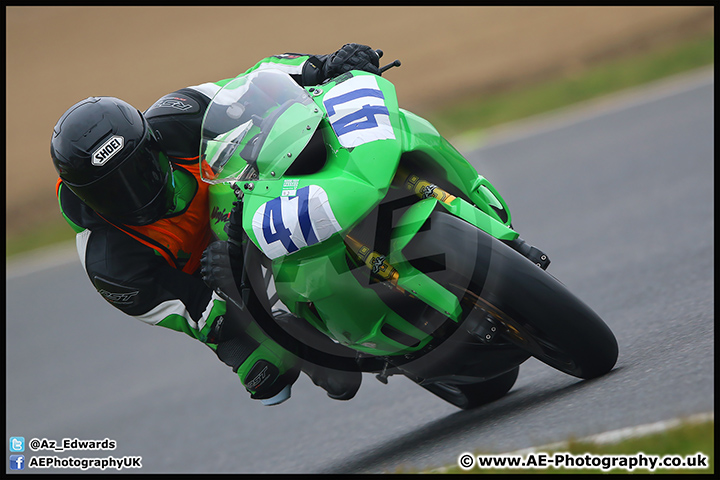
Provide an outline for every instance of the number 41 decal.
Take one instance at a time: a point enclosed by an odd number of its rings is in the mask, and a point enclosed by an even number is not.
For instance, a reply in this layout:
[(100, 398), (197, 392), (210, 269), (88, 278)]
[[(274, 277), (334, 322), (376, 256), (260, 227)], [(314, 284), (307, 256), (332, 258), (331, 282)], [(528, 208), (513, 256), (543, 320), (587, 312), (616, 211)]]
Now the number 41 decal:
[(323, 101), (330, 123), (342, 146), (346, 148), (355, 147), (374, 140), (391, 139), (395, 138), (390, 121), (388, 108), (385, 104), (385, 98), (377, 83), (376, 77), (361, 75), (352, 78), (333, 87), (325, 96)]
[(271, 200), (262, 205), (254, 214), (252, 222), (253, 231), (261, 249), (269, 258), (273, 259), (296, 252), (300, 249), (323, 241), (341, 230), (330, 207), (327, 194), (320, 186), (310, 185), (297, 190), (297, 196), (282, 196)]

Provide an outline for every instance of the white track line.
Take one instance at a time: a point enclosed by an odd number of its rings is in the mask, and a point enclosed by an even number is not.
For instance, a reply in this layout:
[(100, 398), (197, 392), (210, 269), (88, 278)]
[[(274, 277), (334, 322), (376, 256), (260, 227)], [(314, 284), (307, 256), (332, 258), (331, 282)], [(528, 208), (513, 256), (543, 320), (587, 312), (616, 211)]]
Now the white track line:
[(28, 252), (16, 255), (6, 259), (6, 280), (10, 280), (16, 278), (74, 262), (80, 263), (74, 240), (73, 241), (65, 242), (59, 244), (41, 248)]
[[(574, 442), (591, 443), (598, 445), (605, 444), (613, 444), (627, 439), (636, 438), (663, 431), (677, 427), (683, 424), (689, 424), (700, 423), (708, 421), (714, 421), (714, 412), (706, 412), (704, 413), (695, 414), (682, 418), (678, 418), (647, 424), (619, 429), (589, 436), (574, 440)], [(545, 452), (561, 450), (565, 449), (569, 447), (569, 441), (562, 441), (498, 454), (496, 455), (523, 456), (536, 452)], [(428, 473), (442, 473), (457, 465), (451, 465), (432, 470)]]
[[(683, 418), (678, 418), (647, 424), (619, 429), (589, 436), (574, 441), (576, 442), (591, 443), (599, 445), (604, 444), (611, 444), (632, 438), (636, 438), (678, 427), (682, 424), (689, 424), (700, 423), (708, 421), (714, 421), (714, 412), (708, 412), (704, 413), (696, 414)], [(554, 450), (569, 447), (569, 441), (563, 441), (536, 447), (532, 447), (507, 453), (507, 455), (524, 455), (532, 452)]]

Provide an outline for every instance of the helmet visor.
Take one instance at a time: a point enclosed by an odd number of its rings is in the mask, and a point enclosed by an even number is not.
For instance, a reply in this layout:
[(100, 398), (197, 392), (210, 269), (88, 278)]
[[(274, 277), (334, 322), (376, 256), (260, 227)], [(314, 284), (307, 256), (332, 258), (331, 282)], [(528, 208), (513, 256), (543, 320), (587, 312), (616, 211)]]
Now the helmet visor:
[(155, 142), (148, 138), (136, 150), (133, 154), (112, 171), (98, 180), (82, 186), (67, 184), (89, 207), (102, 215), (124, 223), (142, 225), (154, 222), (163, 216), (172, 205), (172, 189), (167, 187), (171, 168), (167, 156), (155, 147)]

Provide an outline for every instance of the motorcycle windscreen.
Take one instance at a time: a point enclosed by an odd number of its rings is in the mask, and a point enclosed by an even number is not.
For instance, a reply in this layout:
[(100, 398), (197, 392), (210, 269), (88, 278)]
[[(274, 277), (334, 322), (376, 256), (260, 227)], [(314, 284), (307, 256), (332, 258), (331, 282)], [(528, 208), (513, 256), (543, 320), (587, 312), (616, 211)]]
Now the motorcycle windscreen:
[(268, 69), (252, 72), (232, 80), (216, 93), (205, 112), (202, 124), (200, 155), (202, 180), (212, 184), (232, 182), (272, 172), (279, 176), (288, 167), (309, 141), (323, 115), (315, 108), (311, 97), (287, 74), (277, 70)]

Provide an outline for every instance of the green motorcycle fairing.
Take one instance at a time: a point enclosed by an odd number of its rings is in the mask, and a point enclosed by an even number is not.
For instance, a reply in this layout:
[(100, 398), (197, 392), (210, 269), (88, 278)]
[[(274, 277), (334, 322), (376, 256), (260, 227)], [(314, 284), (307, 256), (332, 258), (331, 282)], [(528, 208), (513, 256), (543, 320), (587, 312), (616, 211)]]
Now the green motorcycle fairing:
[[(399, 107), (393, 84), (381, 77), (354, 70), (320, 86), (301, 88), (286, 73), (264, 69), (233, 80), (215, 95), (203, 119), (203, 140), (200, 154), (203, 178), (210, 183), (211, 223), (215, 235), (222, 240), (227, 238), (223, 228), (236, 195), (243, 196), (243, 227), (249, 239), (268, 259), (278, 298), (287, 308), (336, 341), (361, 352), (379, 356), (407, 354), (423, 348), (434, 337), (412, 315), (426, 316), (423, 308), (458, 323), (463, 312), (456, 296), (410, 264), (401, 253), (435, 208), (443, 208), (497, 238), (511, 240), (518, 236), (510, 227), (510, 214), (504, 201), (494, 188), (425, 120)], [(383, 233), (390, 237), (383, 252), (374, 251), (361, 233), (369, 225), (370, 237)], [(416, 168), (430, 172), (435, 185), (412, 175)], [(405, 188), (417, 188), (414, 202), (387, 200), (412, 196), (412, 192), (399, 193)], [(410, 171), (405, 187), (398, 181), (400, 169)], [(403, 302), (421, 306), (405, 313)], [(389, 213), (391, 223), (382, 223)], [(404, 207), (393, 211), (396, 202)]]

